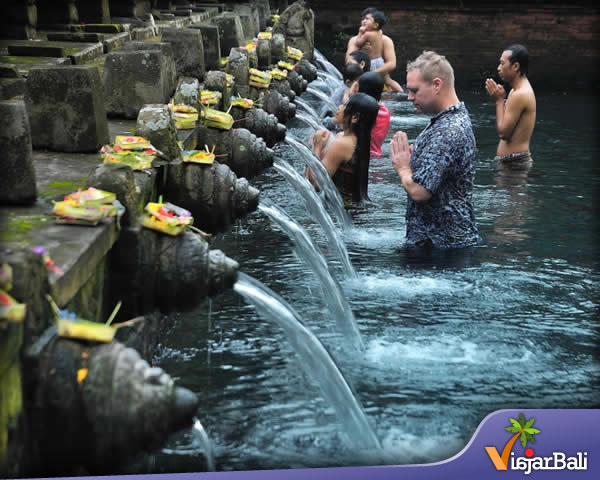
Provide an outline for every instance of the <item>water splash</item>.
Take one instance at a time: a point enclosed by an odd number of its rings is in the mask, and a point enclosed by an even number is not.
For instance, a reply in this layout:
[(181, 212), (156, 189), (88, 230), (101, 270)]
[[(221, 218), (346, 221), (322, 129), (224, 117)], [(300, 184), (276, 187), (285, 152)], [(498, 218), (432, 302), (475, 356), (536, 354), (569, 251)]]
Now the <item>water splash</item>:
[(300, 97), (296, 97), (294, 101), (295, 101), (296, 105), (306, 111), (307, 114), (311, 116), (314, 120), (316, 122), (318, 122), (320, 117), (318, 114), (310, 104), (306, 101)]
[(300, 112), (296, 112), (295, 118), (298, 120), (303, 122), (309, 125), (312, 129), (316, 131), (321, 129), (325, 127), (319, 123), (319, 122), (313, 119), (310, 115)]
[(216, 464), (215, 459), (214, 448), (213, 444), (204, 428), (199, 419), (195, 417), (193, 423), (192, 432), (195, 440), (199, 442), (203, 449), (204, 454), (206, 459), (208, 471), (212, 472), (216, 471)]
[(343, 77), (340, 71), (319, 51), (315, 48), (313, 52), (314, 53), (315, 61), (324, 71), (333, 76), (343, 82)]
[(273, 206), (258, 205), (258, 208), (281, 227), (295, 243), (297, 253), (310, 267), (317, 276), (323, 289), (323, 295), (329, 310), (336, 322), (337, 330), (344, 335), (346, 340), (354, 350), (363, 351), (364, 345), (351, 309), (339, 285), (330, 274), (326, 261), (322, 254), (312, 241), (305, 229), (292, 219), (283, 211)]
[(282, 328), (299, 359), (306, 376), (316, 382), (325, 398), (334, 410), (343, 426), (350, 442), (356, 449), (380, 450), (382, 446), (368, 422), (361, 405), (354, 395), (343, 375), (325, 348), (316, 336), (303, 324), (298, 315), (289, 304), (266, 286), (244, 273), (239, 273), (238, 279), (233, 289), (255, 307), (261, 316)]
[(278, 158), (273, 167), (289, 181), (304, 199), (308, 210), (315, 219), (319, 222), (337, 255), (344, 270), (345, 275), (351, 278), (356, 278), (356, 273), (350, 261), (346, 247), (328, 212), (327, 212), (314, 189), (307, 179), (303, 177), (297, 172), (286, 162)]
[(315, 182), (322, 193), (321, 197), (327, 207), (333, 212), (339, 223), (342, 229), (346, 231), (352, 229), (352, 219), (344, 207), (344, 202), (327, 169), (316, 155), (305, 145), (296, 138), (290, 135), (287, 135), (285, 142), (297, 151), (305, 162), (307, 167), (312, 170)]
[(324, 93), (320, 91), (313, 87), (309, 86), (306, 91), (307, 93), (311, 94), (319, 99), (323, 102), (323, 106), (321, 108), (320, 112), (321, 116), (325, 115), (328, 112), (334, 114), (338, 111), (338, 107), (332, 99)]

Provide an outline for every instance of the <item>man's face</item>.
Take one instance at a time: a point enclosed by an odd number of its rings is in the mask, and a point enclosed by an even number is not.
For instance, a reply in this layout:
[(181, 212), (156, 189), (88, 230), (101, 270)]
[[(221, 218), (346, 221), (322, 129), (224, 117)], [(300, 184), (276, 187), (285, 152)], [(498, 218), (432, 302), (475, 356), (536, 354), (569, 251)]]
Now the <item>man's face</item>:
[(377, 30), (377, 24), (374, 19), (372, 15), (373, 14), (368, 14), (363, 17), (363, 18), (361, 22), (361, 27), (365, 27), (368, 30)]
[(407, 72), (407, 80), (408, 100), (412, 101), (418, 113), (437, 113), (436, 108), (436, 97), (433, 83), (431, 83), (424, 81), (420, 69), (415, 69)]
[(518, 73), (518, 63), (513, 64), (509, 61), (513, 51), (507, 50), (502, 53), (500, 58), (498, 67), (497, 69), (500, 79), (506, 82), (510, 82)]

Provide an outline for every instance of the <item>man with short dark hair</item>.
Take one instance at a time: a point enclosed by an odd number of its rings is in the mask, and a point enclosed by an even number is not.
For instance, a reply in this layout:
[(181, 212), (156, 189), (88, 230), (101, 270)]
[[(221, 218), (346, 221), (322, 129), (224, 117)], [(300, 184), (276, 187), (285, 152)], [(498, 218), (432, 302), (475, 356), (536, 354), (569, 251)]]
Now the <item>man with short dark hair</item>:
[(346, 59), (346, 65), (350, 63), (355, 63), (359, 64), (363, 72), (367, 72), (371, 71), (371, 61), (368, 54), (365, 52), (360, 50), (356, 50), (351, 52)]
[(507, 99), (505, 89), (492, 79), (488, 78), (485, 85), (488, 95), (495, 101), (496, 111), (496, 126), (500, 139), (497, 149), (497, 155), (495, 159), (500, 167), (529, 168), (533, 162), (529, 148), (531, 137), (534, 129), (536, 117), (536, 98), (532, 87), (527, 77), (529, 58), (528, 51), (523, 45), (515, 44), (508, 47), (502, 52), (497, 70), (501, 79), (512, 87)]
[(400, 131), (395, 134), (390, 145), (392, 163), (408, 196), (406, 210), (406, 243), (427, 249), (434, 248), (446, 249), (466, 247), (478, 244), (481, 240), (473, 212), (472, 199), (476, 145), (469, 114), (463, 102), (459, 102), (454, 85), (454, 71), (446, 58), (432, 51), (425, 51), (414, 61), (407, 65), (407, 80), (408, 100), (413, 102), (418, 113), (433, 114), (429, 124), (416, 139), (414, 146), (410, 146), (405, 132)]

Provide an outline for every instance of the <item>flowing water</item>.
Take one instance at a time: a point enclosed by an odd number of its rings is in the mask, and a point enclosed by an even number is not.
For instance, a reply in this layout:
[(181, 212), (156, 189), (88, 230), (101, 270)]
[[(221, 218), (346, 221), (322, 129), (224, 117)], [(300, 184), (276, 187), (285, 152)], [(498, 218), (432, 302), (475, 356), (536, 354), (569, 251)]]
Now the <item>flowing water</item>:
[(320, 281), (325, 302), (328, 306), (330, 315), (335, 319), (338, 331), (344, 335), (344, 343), (359, 352), (365, 349), (351, 309), (339, 285), (331, 275), (325, 258), (312, 241), (306, 230), (277, 207), (259, 205), (259, 210), (267, 215), (282, 228), (294, 242), (298, 256), (310, 267)]
[[(362, 355), (344, 348), (344, 338), (331, 328), (333, 323), (318, 279), (294, 251), (293, 241), (259, 211), (240, 221), (241, 228), (216, 238), (212, 245), (238, 261), (243, 272), (255, 277), (284, 298), (331, 354), (360, 403), (382, 447), (384, 458), (357, 450), (331, 404), (323, 396), (315, 379), (305, 373), (282, 328), (266, 321), (234, 291), (226, 293), (177, 318), (176, 326), (166, 336), (154, 363), (164, 368), (183, 386), (197, 392), (202, 403), (198, 414), (214, 444), (217, 470), (233, 470), (431, 462), (449, 457), (465, 446), (482, 418), (500, 408), (587, 408), (599, 406), (598, 248), (600, 237), (597, 226), (600, 167), (596, 159), (598, 115), (594, 97), (571, 92), (538, 95), (538, 118), (531, 149), (536, 163), (528, 174), (509, 175), (497, 172), (492, 161), (497, 141), (494, 106), (484, 92), (457, 92), (471, 112), (478, 148), (474, 194), (475, 215), (485, 243), (477, 248), (457, 254), (422, 256), (404, 247), (406, 196), (389, 161), (389, 137), (400, 128), (413, 140), (429, 121), (408, 102), (384, 100), (392, 113), (392, 127), (381, 158), (371, 160), (369, 195), (376, 205), (353, 214), (353, 229), (341, 233), (358, 276), (349, 279), (333, 271), (352, 309), (366, 347)], [(332, 265), (332, 245), (298, 193), (274, 168), (251, 180), (261, 191), (261, 201), (269, 200), (302, 225)], [(206, 468), (202, 448), (194, 451), (191, 430), (174, 435), (166, 449), (156, 455), (156, 471), (198, 471)], [(277, 150), (300, 173), (306, 165), (294, 148)]]

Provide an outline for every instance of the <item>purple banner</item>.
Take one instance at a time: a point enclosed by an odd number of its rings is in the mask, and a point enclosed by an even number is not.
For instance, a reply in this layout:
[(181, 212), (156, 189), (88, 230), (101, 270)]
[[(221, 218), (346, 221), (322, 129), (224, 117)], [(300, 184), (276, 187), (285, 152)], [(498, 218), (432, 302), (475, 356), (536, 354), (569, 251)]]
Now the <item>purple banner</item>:
[[(209, 479), (213, 478), (243, 480), (264, 480), (284, 478), (294, 480), (342, 479), (348, 480), (369, 478), (369, 480), (410, 479), (500, 479), (530, 478), (535, 479), (600, 479), (600, 410), (566, 410), (532, 409), (528, 410), (503, 410), (492, 413), (484, 419), (465, 448), (452, 458), (434, 464), (369, 467), (359, 467), (231, 472), (171, 474), (151, 475), (154, 480), (176, 480)], [(117, 479), (130, 480), (148, 478), (148, 474), (106, 477), (82, 477), (78, 478)]]

